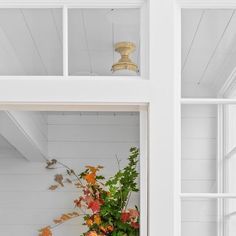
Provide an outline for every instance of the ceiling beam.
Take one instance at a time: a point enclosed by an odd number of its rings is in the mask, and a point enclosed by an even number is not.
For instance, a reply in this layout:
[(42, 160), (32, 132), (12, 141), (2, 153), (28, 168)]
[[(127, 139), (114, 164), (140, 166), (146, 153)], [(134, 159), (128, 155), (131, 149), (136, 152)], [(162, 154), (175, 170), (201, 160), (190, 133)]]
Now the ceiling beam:
[(59, 77), (53, 78), (50, 77), (46, 79), (34, 78), (36, 79), (30, 77), (26, 79), (22, 78), (1, 79), (0, 94), (0, 104), (9, 103), (48, 103), (48, 102), (60, 104), (81, 103), (134, 103), (136, 104), (150, 101), (152, 95), (151, 90), (155, 94), (156, 92), (153, 87), (151, 82), (155, 82), (156, 79), (148, 80), (124, 77), (125, 78), (119, 78), (113, 77), (113, 79), (104, 77), (95, 78), (93, 77), (82, 77), (79, 79), (72, 78), (64, 79)]
[(32, 118), (30, 113), (17, 111), (15, 112), (2, 111), (0, 114), (0, 134), (25, 157), (28, 161), (44, 161), (47, 157), (47, 139), (43, 140), (39, 133), (40, 133), (39, 129), (32, 125), (29, 121)]

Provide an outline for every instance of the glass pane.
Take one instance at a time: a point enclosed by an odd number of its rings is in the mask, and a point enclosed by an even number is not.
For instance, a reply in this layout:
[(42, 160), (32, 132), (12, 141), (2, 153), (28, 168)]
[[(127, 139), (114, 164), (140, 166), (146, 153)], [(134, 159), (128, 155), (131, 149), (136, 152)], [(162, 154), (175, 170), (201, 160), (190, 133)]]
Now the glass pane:
[(182, 105), (182, 132), (181, 136), (182, 144), (181, 162), (182, 170), (182, 192), (203, 192), (201, 193), (207, 192), (209, 193), (217, 191), (217, 106), (213, 105)]
[(212, 199), (184, 199), (186, 200), (182, 200), (181, 209), (182, 209), (181, 224), (181, 236), (217, 236), (218, 217), (217, 202), (219, 201)]
[(224, 156), (224, 163), (223, 161), (224, 166), (223, 166), (225, 171), (224, 178), (224, 184), (225, 182), (224, 190), (225, 192), (236, 193), (236, 177), (235, 172), (236, 164), (236, 160), (235, 156), (236, 152), (236, 105), (225, 105), (224, 108), (225, 121), (224, 124), (225, 132), (224, 149), (225, 147)]
[(205, 236), (214, 236), (218, 235), (227, 236), (234, 236), (236, 232), (236, 199), (209, 199), (205, 198), (199, 199), (193, 198), (191, 199), (186, 199), (182, 200), (182, 218), (181, 216), (182, 224), (182, 231), (181, 235), (184, 236), (200, 236), (198, 235)]
[[(139, 9), (69, 9), (69, 24), (68, 28), (69, 40), (69, 75), (76, 76), (83, 75), (87, 76), (91, 75), (95, 76), (124, 75), (139, 75), (140, 29), (140, 14)], [(127, 51), (127, 46), (131, 51), (130, 44), (126, 44), (126, 50), (132, 63), (127, 66), (131, 66), (133, 70), (124, 69), (120, 70), (112, 71), (112, 67), (120, 58), (120, 54), (115, 51), (115, 44), (122, 42), (127, 42), (132, 43), (132, 47), (136, 49), (132, 53)], [(137, 66), (135, 69), (133, 63)]]
[[(235, 68), (236, 54), (235, 55), (236, 43), (235, 39), (236, 29), (236, 16), (234, 13), (234, 9), (183, 9), (182, 12), (182, 53), (181, 57), (182, 61), (182, 97), (189, 98), (189, 97), (193, 98), (194, 97), (198, 98), (203, 97), (209, 98), (210, 97), (215, 98), (219, 97), (219, 92), (228, 79)], [(224, 91), (224, 96), (227, 96), (229, 91)]]
[(0, 9), (0, 75), (62, 75), (62, 13), (61, 9)]

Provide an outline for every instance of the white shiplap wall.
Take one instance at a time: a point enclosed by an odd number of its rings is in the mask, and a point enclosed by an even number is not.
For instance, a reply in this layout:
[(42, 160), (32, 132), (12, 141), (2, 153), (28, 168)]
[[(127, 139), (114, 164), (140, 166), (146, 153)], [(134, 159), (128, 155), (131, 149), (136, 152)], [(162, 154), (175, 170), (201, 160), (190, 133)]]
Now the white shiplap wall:
[[(217, 140), (217, 107), (213, 105), (184, 105), (182, 108), (182, 192), (186, 193), (209, 193), (216, 192), (217, 188), (216, 177), (216, 154), (217, 148), (216, 144)], [(203, 199), (198, 200), (193, 199), (182, 200), (182, 236), (189, 236), (187, 235), (196, 236), (215, 236), (217, 228), (216, 218), (217, 214), (217, 203), (215, 200)]]
[[(78, 171), (82, 170), (85, 165), (90, 164), (94, 165), (99, 164), (104, 165), (104, 176), (110, 176), (118, 169), (115, 156), (116, 154), (121, 160), (121, 166), (125, 165), (130, 146), (139, 145), (139, 116), (135, 113), (111, 113), (107, 114), (103, 113), (59, 113), (46, 113), (48, 125), (48, 148), (49, 156), (55, 158), (62, 159), (64, 163), (68, 164)], [(49, 171), (44, 168), (44, 163), (36, 162), (28, 162), (15, 150), (6, 142), (0, 140), (0, 235), (9, 236), (19, 235), (20, 236), (37, 236), (37, 229), (50, 223), (52, 219), (61, 214), (68, 211), (73, 210), (73, 200), (79, 195), (69, 186), (54, 192), (49, 191), (48, 187), (53, 181), (53, 176), (58, 170)], [(80, 235), (83, 229), (78, 219), (72, 221), (55, 231), (55, 236), (63, 236), (67, 235), (71, 236)], [(138, 193), (132, 197), (131, 204), (138, 204), (139, 200)]]

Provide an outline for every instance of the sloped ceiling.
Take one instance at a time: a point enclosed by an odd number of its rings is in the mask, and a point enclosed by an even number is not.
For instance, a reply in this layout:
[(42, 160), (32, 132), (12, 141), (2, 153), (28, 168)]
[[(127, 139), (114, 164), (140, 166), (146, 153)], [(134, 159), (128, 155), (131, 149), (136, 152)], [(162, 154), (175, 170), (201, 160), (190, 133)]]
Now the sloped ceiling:
[[(63, 39), (62, 32), (62, 9), (0, 9), (0, 75), (62, 75), (62, 43)], [(119, 58), (113, 50), (114, 43), (121, 41), (131, 41), (135, 43), (137, 47), (136, 51), (133, 55), (133, 59), (137, 64), (139, 60), (139, 9), (69, 9), (68, 29), (69, 41), (69, 75), (111, 75), (111, 65)]]
[(236, 65), (236, 17), (235, 10), (226, 9), (210, 10), (195, 9), (193, 10), (186, 9), (182, 11), (182, 83), (182, 87), (190, 85), (195, 86), (196, 90), (199, 88), (208, 89), (216, 96), (219, 90), (229, 76)]

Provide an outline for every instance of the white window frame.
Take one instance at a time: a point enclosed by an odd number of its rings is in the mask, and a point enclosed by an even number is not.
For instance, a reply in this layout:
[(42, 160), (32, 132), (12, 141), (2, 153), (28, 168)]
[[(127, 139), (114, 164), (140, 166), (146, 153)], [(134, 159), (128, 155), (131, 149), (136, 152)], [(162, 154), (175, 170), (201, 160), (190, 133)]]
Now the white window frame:
[[(93, 0), (34, 0), (18, 0), (14, 1), (4, 0), (0, 0), (0, 8), (61, 8), (63, 13), (63, 76), (0, 76), (0, 110), (30, 110), (41, 111), (49, 110), (72, 111), (138, 111), (140, 114), (140, 151), (140, 209), (141, 214), (140, 219), (140, 235), (144, 236), (148, 235), (148, 110), (150, 99), (148, 80), (148, 37), (147, 32), (148, 28), (147, 5), (145, 1), (141, 0), (128, 0), (124, 1), (116, 0), (103, 0), (99, 1)], [(134, 77), (127, 76), (123, 77), (101, 76), (76, 76), (70, 77), (68, 74), (68, 9), (73, 8), (140, 8), (141, 16), (141, 38), (140, 51), (141, 59), (140, 67), (141, 75)]]
[[(236, 104), (236, 99), (224, 98), (222, 95), (223, 91), (221, 91), (218, 98), (183, 98), (180, 96), (177, 106), (177, 110), (176, 115), (177, 125), (176, 129), (178, 134), (176, 138), (176, 148), (177, 152), (175, 164), (175, 195), (174, 199), (175, 211), (175, 221), (174, 225), (175, 229), (174, 236), (181, 236), (181, 199), (195, 198), (220, 199), (219, 204), (218, 202), (219, 216), (217, 217), (222, 217), (222, 214), (224, 214), (223, 199), (236, 199), (236, 193), (224, 193), (224, 188), (223, 190), (224, 183), (222, 183), (225, 174), (223, 168), (218, 168), (218, 188), (221, 192), (217, 193), (182, 193), (181, 188), (181, 143), (177, 141), (181, 139), (181, 114), (180, 110), (182, 105), (186, 104), (191, 105), (217, 105), (218, 111), (218, 143), (217, 160), (222, 161), (226, 154), (225, 149), (223, 142), (225, 135), (223, 128), (225, 124), (224, 117), (225, 117), (224, 110), (224, 105)], [(176, 44), (175, 42), (176, 51), (175, 64), (177, 68), (175, 76), (179, 79), (179, 86), (176, 87), (176, 93), (181, 94), (181, 81), (180, 76), (181, 69), (180, 65), (181, 61), (181, 9), (236, 9), (236, 1), (220, 0), (175, 0), (175, 10), (176, 14), (175, 23), (175, 33)], [(224, 236), (224, 227), (221, 223), (218, 227), (218, 236)]]
[(0, 7), (10, 8), (19, 7), (53, 7), (58, 6), (62, 7), (66, 4), (83, 7), (134, 7), (143, 6), (141, 21), (142, 43), (140, 56), (144, 62), (141, 66), (141, 79), (135, 79), (127, 77), (118, 77), (114, 78), (106, 77), (80, 77), (72, 78), (48, 76), (46, 80), (45, 77), (22, 76), (0, 77), (0, 109), (5, 110), (17, 109), (26, 110), (62, 110), (105, 109), (109, 106), (111, 110), (118, 109), (128, 110), (130, 105), (137, 107), (143, 106), (147, 108), (146, 114), (147, 124), (147, 150), (148, 162), (147, 166), (148, 196), (148, 207), (144, 204), (147, 213), (148, 223), (145, 227), (141, 226), (144, 230), (143, 235), (156, 236), (154, 235), (171, 236), (178, 234), (178, 221), (175, 220), (178, 215), (178, 186), (176, 180), (178, 161), (180, 154), (180, 141), (179, 137), (180, 125), (179, 121), (180, 107), (180, 36), (180, 13), (178, 4), (173, 4), (174, 0), (164, 0), (160, 1), (154, 0), (0, 0)]
[[(142, 55), (140, 58), (140, 75), (134, 76), (125, 76), (125, 80), (144, 79), (148, 79), (149, 74), (148, 69), (148, 18), (147, 14), (148, 10), (148, 6), (145, 0), (133, 0), (122, 1), (114, 0), (110, 1), (104, 0), (99, 1), (91, 0), (86, 1), (84, 0), (78, 0), (80, 1), (72, 0), (68, 1), (64, 0), (51, 0), (47, 1), (41, 0), (36, 0), (31, 2), (27, 0), (7, 1), (3, 0), (0, 3), (0, 9), (3, 8), (57, 8), (62, 10), (62, 15), (63, 49), (63, 72), (62, 76), (4, 76), (0, 76), (0, 80), (2, 78), (14, 79), (19, 78), (41, 79), (45, 79), (45, 77), (49, 79), (53, 78), (56, 79), (79, 79), (83, 80), (94, 79), (95, 76), (69, 76), (68, 65), (69, 62), (68, 57), (68, 9), (85, 8), (128, 8), (135, 8), (140, 9), (140, 55)], [(113, 79), (118, 80), (123, 80), (124, 76), (97, 76), (95, 77), (98, 81), (100, 79), (104, 80), (104, 78), (107, 80)]]

